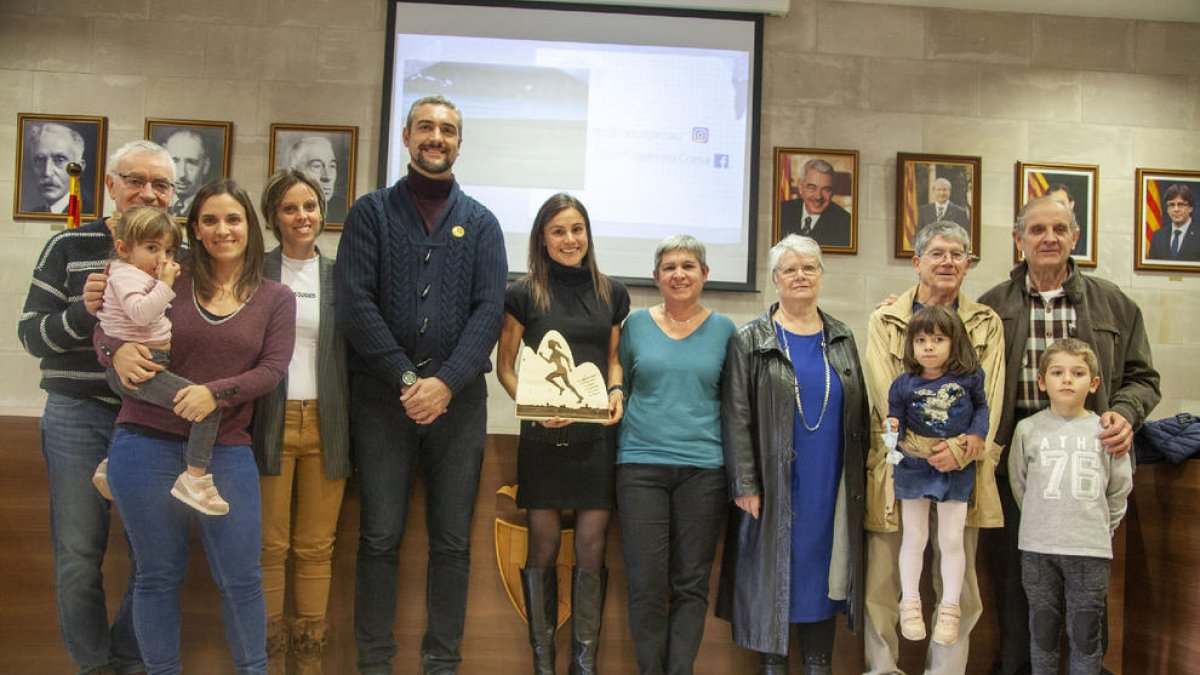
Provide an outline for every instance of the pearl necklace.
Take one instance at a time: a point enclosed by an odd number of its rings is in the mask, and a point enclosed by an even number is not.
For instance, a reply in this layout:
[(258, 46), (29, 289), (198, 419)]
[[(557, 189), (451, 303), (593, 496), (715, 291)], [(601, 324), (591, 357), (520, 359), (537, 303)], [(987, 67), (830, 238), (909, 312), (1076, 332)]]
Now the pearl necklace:
[[(803, 427), (810, 432), (816, 432), (820, 427), (827, 410), (831, 383), (831, 372), (823, 329), (822, 327), (821, 350), (823, 358), (825, 377), (825, 388), (822, 406), (819, 417), (815, 426), (809, 426), (805, 417), (801, 400), (798, 379), (794, 379), (793, 384), (795, 403)], [(776, 322), (779, 331), (778, 336), (780, 341), (784, 348), (788, 361), (794, 366), (790, 352), (790, 346), (786, 336), (786, 331), (780, 323)]]

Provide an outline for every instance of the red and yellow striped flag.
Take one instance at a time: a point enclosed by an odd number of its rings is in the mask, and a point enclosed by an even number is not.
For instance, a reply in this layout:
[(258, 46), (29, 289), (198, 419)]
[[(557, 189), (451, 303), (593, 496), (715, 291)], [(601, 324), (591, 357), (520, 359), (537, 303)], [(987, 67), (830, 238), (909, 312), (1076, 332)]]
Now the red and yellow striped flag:
[(916, 191), (915, 162), (906, 162), (904, 168), (905, 194), (913, 197), (906, 200), (902, 225), (902, 236), (907, 248), (912, 248), (918, 216), (917, 212)]
[(1158, 187), (1158, 181), (1150, 180), (1146, 180), (1145, 229), (1145, 238), (1148, 243), (1153, 237), (1154, 233), (1162, 227), (1162, 209), (1161, 198)]
[(80, 175), (82, 168), (79, 164), (73, 162), (68, 164), (67, 169), (69, 176), (69, 199), (67, 211), (68, 218), (67, 225), (68, 229), (79, 227), (81, 223), (82, 213), (80, 179)]
[(1027, 200), (1031, 200), (1035, 198), (1040, 197), (1046, 194), (1049, 186), (1044, 174), (1041, 172), (1031, 172), (1030, 179), (1027, 184), (1028, 190)]

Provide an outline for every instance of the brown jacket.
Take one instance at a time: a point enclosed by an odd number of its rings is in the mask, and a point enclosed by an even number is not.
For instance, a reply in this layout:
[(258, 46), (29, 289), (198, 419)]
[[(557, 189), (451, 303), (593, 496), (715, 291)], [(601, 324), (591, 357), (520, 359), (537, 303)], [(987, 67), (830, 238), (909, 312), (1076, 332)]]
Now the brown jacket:
[[(887, 450), (882, 440), (882, 425), (887, 416), (889, 389), (894, 379), (903, 372), (904, 332), (913, 313), (913, 303), (918, 287), (914, 286), (889, 305), (876, 310), (870, 317), (864, 369), (870, 402), (871, 443), (867, 458), (866, 530), (878, 532), (896, 532), (899, 527), (899, 511), (893, 488), (892, 465), (884, 460)], [(958, 313), (974, 346), (985, 377), (985, 395), (989, 408), (989, 426), (984, 452), (976, 461), (976, 486), (968, 509), (967, 526), (993, 528), (1004, 526), (994, 474), (1003, 449), (993, 442), (1001, 414), (1005, 379), (1003, 325), (996, 313), (988, 307), (970, 299), (959, 292)], [(969, 463), (953, 443), (952, 447), (962, 467)], [(920, 437), (911, 440), (919, 443)]]

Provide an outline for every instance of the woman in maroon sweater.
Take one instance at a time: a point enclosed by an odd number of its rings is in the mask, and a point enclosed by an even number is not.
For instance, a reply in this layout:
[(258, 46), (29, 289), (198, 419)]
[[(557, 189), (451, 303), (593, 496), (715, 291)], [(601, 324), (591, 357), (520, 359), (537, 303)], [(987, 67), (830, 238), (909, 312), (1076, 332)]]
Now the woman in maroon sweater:
[[(259, 560), (261, 525), (258, 474), (250, 446), (249, 426), (253, 400), (274, 388), (287, 369), (294, 343), (295, 301), (287, 287), (261, 277), (264, 249), (262, 231), (248, 193), (231, 181), (225, 180), (205, 185), (194, 199), (186, 227), (192, 253), (189, 268), (175, 284), (177, 296), (166, 316), (173, 322), (171, 370), (197, 384), (179, 391), (174, 412), (134, 398), (124, 399), (109, 456), (108, 480), (131, 543), (135, 557), (134, 621), (148, 674), (180, 673), (180, 592), (188, 559), (189, 522), (195, 522), (214, 578), (220, 590), (226, 635), (238, 674), (266, 674), (265, 615)], [(169, 496), (175, 478), (184, 468), (189, 425), (218, 408), (223, 412), (210, 470), (231, 508), (227, 516), (204, 516)], [(124, 384), (134, 387), (162, 368), (150, 361), (144, 345), (129, 343), (119, 347), (97, 332), (101, 361), (107, 365), (107, 354)]]

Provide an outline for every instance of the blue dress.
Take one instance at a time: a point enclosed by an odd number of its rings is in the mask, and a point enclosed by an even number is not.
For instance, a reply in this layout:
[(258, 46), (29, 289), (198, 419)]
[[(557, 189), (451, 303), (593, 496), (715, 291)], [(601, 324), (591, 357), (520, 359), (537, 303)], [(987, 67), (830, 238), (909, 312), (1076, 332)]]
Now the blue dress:
[[(909, 373), (901, 373), (894, 381), (889, 391), (888, 416), (897, 418), (900, 423), (900, 439), (908, 430), (923, 436), (941, 438), (952, 438), (964, 433), (987, 438), (989, 414), (984, 392), (984, 374), (981, 368), (966, 375), (946, 374), (931, 380)], [(897, 499), (928, 499), (935, 502), (955, 501), (968, 502), (975, 485), (976, 471), (973, 465), (943, 473), (934, 468), (926, 458), (906, 456), (893, 469), (894, 491)]]
[[(838, 374), (829, 371), (829, 398), (824, 416), (815, 431), (809, 431), (793, 404), (793, 447), (795, 451), (791, 471), (791, 504), (792, 512), (789, 622), (807, 623), (825, 620), (844, 610), (845, 602), (829, 599), (828, 581), (832, 549), (835, 507), (843, 464), (843, 443), (842, 424), (843, 390)], [(823, 333), (800, 335), (788, 332), (777, 326), (776, 330), (791, 355), (807, 424), (810, 428), (818, 423), (825, 397), (826, 361), (822, 353)]]

